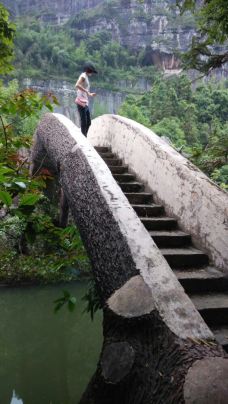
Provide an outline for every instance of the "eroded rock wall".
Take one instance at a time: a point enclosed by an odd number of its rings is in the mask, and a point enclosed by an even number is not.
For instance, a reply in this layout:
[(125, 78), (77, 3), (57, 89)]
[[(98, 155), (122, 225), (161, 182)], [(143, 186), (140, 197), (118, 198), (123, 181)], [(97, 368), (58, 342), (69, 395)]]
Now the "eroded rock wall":
[(83, 9), (86, 9), (95, 7), (99, 4), (103, 2), (103, 0), (54, 0), (56, 1), (50, 0), (3, 0), (3, 4), (5, 4), (14, 14), (19, 15), (25, 15), (33, 13), (42, 14), (48, 13), (57, 14), (61, 13), (69, 17), (74, 13), (76, 13)]
[(178, 10), (175, 6), (175, 0), (166, 0), (162, 1), (154, 0), (146, 0), (143, 2), (136, 0), (114, 0), (110, 1), (102, 0), (58, 0), (54, 1), (48, 0), (3, 0), (3, 4), (7, 6), (14, 15), (27, 15), (32, 14), (45, 23), (56, 24), (61, 24), (68, 21), (72, 29), (81, 30), (88, 34), (94, 34), (102, 30), (109, 31), (113, 39), (130, 48), (138, 52), (141, 49), (147, 49), (142, 59), (142, 63), (146, 65), (153, 64), (161, 68), (171, 70), (179, 69), (179, 60), (174, 55), (176, 50), (185, 51), (195, 31), (195, 25), (194, 18), (190, 15), (180, 16)]

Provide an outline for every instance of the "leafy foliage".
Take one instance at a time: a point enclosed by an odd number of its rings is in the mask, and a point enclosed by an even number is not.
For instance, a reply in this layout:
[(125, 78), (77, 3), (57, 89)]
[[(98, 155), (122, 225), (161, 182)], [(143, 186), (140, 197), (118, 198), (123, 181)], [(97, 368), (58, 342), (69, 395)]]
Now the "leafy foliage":
[(50, 95), (44, 96), (40, 96), (32, 90), (26, 90), (18, 92), (17, 84), (14, 80), (6, 89), (1, 83), (0, 108), (0, 155), (1, 159), (0, 166), (0, 178), (1, 200), (7, 207), (6, 212), (12, 210), (18, 210), (21, 214), (25, 206), (33, 207), (40, 198), (41, 194), (38, 189), (43, 187), (44, 183), (42, 178), (35, 180), (29, 177), (28, 172), (28, 149), (31, 145), (31, 137), (21, 134), (20, 126), (21, 120), (27, 119), (32, 115), (38, 118), (43, 107), (46, 107), (52, 110)]
[[(93, 322), (95, 314), (97, 311), (102, 309), (102, 306), (100, 298), (98, 294), (97, 288), (93, 277), (89, 278), (88, 286), (87, 290), (85, 294), (82, 298), (86, 305), (84, 311), (84, 313), (86, 313), (90, 314), (91, 319)], [(62, 296), (54, 301), (55, 306), (53, 311), (57, 312), (65, 305), (66, 305), (69, 311), (73, 312), (76, 306), (76, 298), (70, 294), (67, 290), (62, 290), (63, 296)]]
[[(31, 146), (33, 131), (40, 117), (44, 110), (52, 111), (52, 105), (58, 103), (56, 98), (50, 93), (41, 95), (30, 89), (19, 91), (17, 81), (13, 80), (6, 87), (0, 81), (0, 219), (0, 259), (1, 263), (0, 274), (0, 282), (15, 283), (23, 281), (31, 281), (48, 282), (52, 281), (77, 279), (81, 271), (89, 269), (89, 262), (82, 244), (78, 230), (73, 225), (63, 229), (58, 227), (49, 202), (44, 195), (47, 181), (52, 181), (50, 173), (44, 169), (40, 176), (35, 178), (29, 175), (29, 150)], [(2, 58), (0, 64), (0, 73), (7, 73), (11, 70), (10, 60), (12, 53), (14, 26), (8, 22), (8, 14), (4, 7), (0, 4), (0, 54)], [(66, 303), (69, 309), (73, 310), (76, 300), (64, 290), (64, 297), (57, 300), (57, 309)]]
[(54, 311), (57, 312), (65, 305), (67, 305), (69, 311), (72, 312), (74, 311), (75, 306), (76, 302), (76, 298), (75, 297), (70, 295), (70, 294), (67, 290), (63, 290), (63, 296), (59, 298), (54, 301), (55, 305), (55, 307)]
[(207, 0), (199, 4), (196, 0), (177, 0), (177, 3), (182, 13), (190, 11), (197, 15), (198, 29), (197, 35), (193, 37), (191, 48), (183, 57), (185, 68), (193, 68), (207, 74), (212, 70), (221, 66), (228, 62), (228, 53), (226, 43), (228, 39), (228, 13), (227, 0)]
[[(0, 255), (1, 263), (0, 280), (8, 282), (15, 282), (28, 280), (37, 281), (49, 281), (77, 279), (80, 272), (88, 269), (89, 263), (77, 229), (73, 225), (61, 230), (55, 223), (56, 219), (51, 210), (44, 194), (47, 180), (52, 181), (50, 174), (47, 170), (36, 178), (29, 176), (29, 150), (32, 140), (32, 131), (44, 108), (52, 111), (52, 104), (58, 102), (52, 94), (41, 95), (31, 90), (18, 91), (18, 83), (14, 80), (5, 88), (1, 83), (0, 108), (0, 213), (1, 217), (0, 226)], [(30, 123), (25, 125), (25, 121)]]
[(227, 81), (217, 83), (212, 81), (208, 83), (201, 83), (193, 92), (190, 80), (184, 75), (165, 79), (161, 74), (157, 73), (153, 83), (151, 91), (140, 97), (132, 96), (128, 96), (120, 108), (119, 113), (137, 121), (154, 130), (158, 135), (168, 137), (174, 146), (186, 153), (192, 160), (196, 164), (207, 174), (224, 188), (227, 188), (228, 184), (227, 170), (226, 170), (228, 155), (228, 125), (227, 121), (228, 99), (228, 85)]
[(15, 33), (15, 25), (9, 21), (9, 14), (2, 4), (0, 4), (0, 74), (4, 74), (10, 72), (8, 71), (12, 69), (11, 60), (12, 62), (13, 52), (13, 41)]
[[(93, 26), (100, 19), (106, 20), (107, 26), (113, 18), (118, 25), (123, 35), (126, 28), (126, 18), (118, 11), (124, 3), (117, 1), (106, 1), (88, 10), (83, 10), (75, 15), (63, 26), (53, 26), (42, 23), (42, 11), (35, 17), (31, 15), (17, 20), (16, 50), (16, 57), (15, 64), (17, 68), (15, 72), (16, 77), (28, 77), (76, 79), (85, 61), (92, 58), (98, 69), (100, 75), (96, 78), (100, 86), (104, 84), (108, 85), (111, 81), (140, 77), (141, 73), (147, 78), (147, 70), (142, 67), (146, 65), (146, 49), (133, 51), (121, 45), (113, 39), (110, 29), (88, 34), (88, 27)], [(184, 61), (187, 68), (192, 67), (206, 73), (215, 67), (219, 67), (227, 61), (227, 50), (220, 48), (227, 40), (228, 31), (227, 0), (208, 0), (200, 3), (194, 0), (175, 0), (181, 11), (177, 13), (177, 8), (172, 4), (168, 9), (155, 4), (153, 12), (157, 15), (165, 15), (171, 30), (194, 28), (197, 21), (198, 26), (197, 35), (193, 37), (191, 50), (186, 54)], [(144, 21), (145, 25), (150, 22), (153, 16), (145, 12), (145, 8), (139, 4), (145, 1), (138, 0), (135, 9), (131, 14), (134, 20)], [(158, 43), (165, 40), (159, 36), (155, 39)], [(151, 65), (151, 57), (148, 63)], [(167, 36), (166, 41), (170, 41)], [(137, 68), (141, 68), (140, 73)]]
[[(106, 30), (102, 30), (92, 34), (87, 34), (83, 28), (75, 28), (74, 23), (74, 16), (68, 23), (63, 26), (51, 26), (40, 23), (32, 17), (18, 19), (17, 24), (15, 69), (14, 76), (18, 78), (31, 77), (41, 78), (64, 79), (70, 81), (74, 81), (81, 71), (86, 60), (93, 60), (99, 73), (96, 78), (96, 85), (100, 88), (106, 88), (114, 90), (122, 90), (121, 80), (135, 83), (144, 76), (145, 79), (152, 80), (154, 70), (153, 66), (142, 66), (145, 50), (143, 49), (138, 52), (129, 49), (112, 39), (111, 33)], [(124, 91), (131, 93), (130, 85)]]
[(94, 279), (92, 278), (90, 281), (88, 289), (82, 300), (84, 300), (86, 303), (85, 312), (89, 313), (92, 321), (94, 318), (95, 313), (100, 309), (102, 309), (102, 305), (101, 302)]
[(18, 77), (36, 77), (63, 78), (69, 80), (74, 80), (81, 71), (86, 60), (92, 59), (98, 70), (99, 74), (96, 81), (101, 84), (110, 86), (110, 80), (112, 81), (123, 78), (128, 78), (130, 73), (125, 70), (128, 68), (134, 77), (141, 73), (134, 72), (134, 67), (139, 65), (137, 56), (131, 51), (112, 40), (110, 32), (102, 31), (90, 35), (86, 35), (83, 30), (76, 30), (71, 27), (70, 23), (63, 27), (56, 27), (44, 26), (30, 18), (17, 21), (16, 52), (15, 64), (17, 68), (14, 74)]

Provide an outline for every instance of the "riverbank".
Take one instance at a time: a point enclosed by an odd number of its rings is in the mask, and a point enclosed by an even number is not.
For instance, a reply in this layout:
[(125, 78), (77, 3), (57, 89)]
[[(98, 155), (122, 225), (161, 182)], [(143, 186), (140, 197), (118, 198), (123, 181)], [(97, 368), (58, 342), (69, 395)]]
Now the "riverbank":
[(53, 284), (58, 284), (62, 282), (69, 282), (83, 280), (89, 280), (91, 277), (90, 265), (87, 257), (84, 257), (84, 264), (80, 263), (74, 266), (67, 266), (67, 259), (64, 267), (64, 260), (53, 253), (52, 255), (43, 257), (31, 255), (32, 256), (20, 255), (12, 250), (5, 254), (1, 254), (0, 282), (0, 286), (7, 286), (11, 287), (20, 286), (27, 286)]

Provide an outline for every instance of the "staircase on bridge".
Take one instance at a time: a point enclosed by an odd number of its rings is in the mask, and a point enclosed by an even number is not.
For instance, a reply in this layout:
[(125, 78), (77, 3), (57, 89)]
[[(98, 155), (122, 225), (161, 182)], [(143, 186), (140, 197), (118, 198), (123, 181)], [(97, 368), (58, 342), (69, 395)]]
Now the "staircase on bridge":
[(95, 147), (97, 151), (106, 163), (111, 171), (114, 177), (142, 222), (174, 272), (180, 282), (207, 324), (214, 333), (217, 340), (224, 348), (228, 353), (228, 277), (210, 263), (207, 254), (196, 248), (192, 244), (191, 239), (191, 235), (180, 230), (176, 219), (166, 216), (164, 206), (153, 203), (153, 194), (144, 191), (144, 185), (138, 181), (135, 175), (128, 172), (128, 167), (115, 155), (106, 147)]

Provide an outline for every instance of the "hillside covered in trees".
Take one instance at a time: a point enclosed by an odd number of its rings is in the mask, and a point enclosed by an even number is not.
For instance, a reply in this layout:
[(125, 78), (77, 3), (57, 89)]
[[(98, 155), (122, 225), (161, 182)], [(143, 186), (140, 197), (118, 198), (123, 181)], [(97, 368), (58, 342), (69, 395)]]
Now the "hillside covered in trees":
[[(136, 1), (125, 0), (105, 1), (82, 1), (64, 2), (60, 0), (53, 2), (37, 0), (32, 3), (24, 0), (4, 0), (4, 4), (8, 7), (16, 24), (14, 71), (10, 74), (20, 80), (26, 77), (43, 79), (64, 79), (72, 83), (81, 70), (85, 60), (92, 60), (99, 72), (96, 78), (96, 86), (111, 91), (119, 90), (127, 94), (132, 92), (133, 95), (126, 99), (119, 112), (136, 120), (151, 128), (157, 133), (170, 139), (174, 146), (178, 147), (218, 183), (225, 187), (227, 182), (227, 114), (228, 108), (227, 83), (225, 79), (208, 81), (200, 84), (196, 83), (193, 88), (187, 77), (178, 76), (163, 78), (163, 73), (174, 72), (180, 67), (179, 56), (189, 47), (191, 39), (196, 32), (198, 17), (192, 13), (194, 3), (186, 3), (187, 13), (182, 13), (173, 0), (159, 2), (154, 0)], [(140, 96), (134, 96), (134, 85), (141, 80), (149, 81), (152, 85), (151, 90)], [(224, 29), (224, 38), (216, 36), (222, 46), (226, 36)], [(210, 38), (213, 38), (213, 32), (209, 32)], [(221, 9), (223, 1), (219, 0)]]
[(212, 80), (207, 83), (200, 83), (193, 91), (190, 79), (185, 75), (169, 77), (165, 80), (158, 71), (154, 76), (151, 90), (142, 96), (128, 96), (120, 109), (119, 113), (137, 121), (150, 128), (157, 134), (164, 137), (182, 153), (189, 158), (217, 183), (224, 188), (228, 188), (228, 80), (217, 82)]
[(53, 2), (44, 2), (40, 0), (32, 2), (21, 0), (12, 1), (4, 0), (3, 2), (9, 9), (17, 24), (16, 46), (15, 50), (16, 54), (15, 63), (17, 68), (15, 73), (17, 77), (23, 76), (41, 78), (54, 78), (72, 80), (81, 69), (84, 60), (89, 58), (95, 62), (99, 71), (98, 81), (100, 86), (110, 86), (110, 81), (115, 87), (115, 81), (123, 79), (137, 80), (142, 74), (150, 79), (151, 75), (148, 67), (155, 66), (169, 71), (179, 69), (179, 60), (178, 53), (186, 50), (195, 31), (195, 19), (191, 14), (181, 15), (173, 0), (160, 1), (150, 0), (141, 1), (135, 0), (105, 0), (64, 2), (60, 0)]

